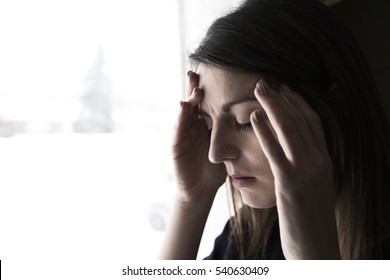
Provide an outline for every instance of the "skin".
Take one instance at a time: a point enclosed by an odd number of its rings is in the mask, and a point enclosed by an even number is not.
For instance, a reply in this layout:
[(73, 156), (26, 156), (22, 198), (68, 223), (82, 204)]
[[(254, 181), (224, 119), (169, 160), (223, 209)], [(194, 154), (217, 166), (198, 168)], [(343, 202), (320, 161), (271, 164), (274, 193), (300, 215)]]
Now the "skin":
[[(226, 169), (228, 174), (232, 179), (236, 177), (248, 177), (253, 178), (249, 184), (239, 187), (244, 203), (252, 207), (261, 208), (273, 207), (276, 203), (275, 191), (273, 182), (274, 180), (267, 158), (260, 147), (259, 142), (251, 127), (250, 115), (254, 110), (264, 111), (254, 95), (253, 91), (260, 76), (257, 74), (239, 73), (223, 70), (221, 68), (211, 67), (201, 64), (198, 68), (198, 72), (201, 78), (199, 86), (205, 94), (200, 104), (200, 112), (206, 122), (208, 129), (211, 129), (210, 143), (208, 157), (210, 162), (217, 164), (223, 163)], [(225, 106), (230, 103), (232, 106)], [(236, 185), (233, 179), (233, 185)]]
[(182, 102), (173, 147), (173, 155), (178, 185), (178, 190), (172, 218), (160, 256), (164, 259), (195, 259), (206, 220), (218, 188), (224, 183), (226, 176), (238, 176), (251, 177), (243, 184), (236, 182), (245, 203), (252, 207), (263, 208), (277, 205), (282, 246), (286, 259), (340, 259), (334, 210), (335, 198), (333, 185), (332, 164), (328, 153), (320, 120), (318, 116), (299, 95), (282, 85), (278, 90), (272, 89), (266, 84), (260, 75), (236, 72), (200, 63), (196, 73), (189, 71), (189, 97)]

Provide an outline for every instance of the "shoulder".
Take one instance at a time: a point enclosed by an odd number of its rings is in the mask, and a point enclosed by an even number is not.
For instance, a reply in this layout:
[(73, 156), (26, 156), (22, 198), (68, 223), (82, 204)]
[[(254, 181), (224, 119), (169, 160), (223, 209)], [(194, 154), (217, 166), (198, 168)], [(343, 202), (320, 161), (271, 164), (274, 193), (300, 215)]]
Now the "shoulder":
[[(230, 218), (226, 224), (222, 232), (215, 240), (214, 247), (210, 255), (203, 259), (206, 260), (239, 260), (240, 258), (239, 250), (237, 245), (233, 238), (234, 225), (233, 218)], [(262, 256), (259, 255), (259, 251), (255, 252), (253, 256), (250, 257), (250, 259), (255, 259), (278, 260), (285, 260), (281, 245), (278, 223), (273, 226), (270, 237), (267, 243), (267, 249), (264, 255)], [(247, 230), (244, 233), (246, 241), (250, 239), (250, 234)], [(252, 246), (249, 244), (245, 244), (245, 246)], [(254, 245), (256, 246), (256, 244), (251, 244)]]

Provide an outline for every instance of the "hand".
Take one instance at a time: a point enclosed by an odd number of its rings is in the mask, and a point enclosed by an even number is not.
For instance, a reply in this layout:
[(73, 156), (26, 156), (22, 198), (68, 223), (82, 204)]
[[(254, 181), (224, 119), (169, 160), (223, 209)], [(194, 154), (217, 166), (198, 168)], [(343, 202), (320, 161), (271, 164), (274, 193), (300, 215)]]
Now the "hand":
[(274, 177), (275, 191), (279, 219), (282, 247), (286, 258), (311, 259), (335, 259), (340, 258), (338, 246), (337, 231), (335, 216), (335, 193), (334, 189), (332, 163), (328, 153), (324, 134), (319, 116), (309, 106), (302, 97), (288, 89), (285, 85), (281, 86), (278, 91), (268, 87), (262, 79), (256, 84), (255, 95), (265, 112), (256, 111), (251, 116), (251, 121), (256, 135), (263, 151), (267, 157)]
[(227, 174), (226, 170), (223, 164), (214, 164), (209, 161), (208, 154), (210, 143), (210, 133), (204, 120), (199, 114), (199, 105), (203, 97), (203, 91), (198, 87), (199, 77), (196, 73), (189, 71), (189, 80), (188, 97), (186, 101), (181, 101), (181, 108), (173, 144), (173, 157), (176, 176), (179, 187), (179, 191), (180, 199), (184, 202), (197, 202), (208, 198), (213, 199), (218, 189), (225, 181)]

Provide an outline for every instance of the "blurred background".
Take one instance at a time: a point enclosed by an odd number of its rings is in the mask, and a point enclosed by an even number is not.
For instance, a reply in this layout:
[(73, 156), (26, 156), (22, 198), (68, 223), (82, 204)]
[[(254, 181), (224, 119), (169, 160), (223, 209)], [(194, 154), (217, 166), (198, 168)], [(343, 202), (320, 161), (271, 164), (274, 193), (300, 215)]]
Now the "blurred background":
[[(23, 258), (31, 260), (50, 259), (59, 263), (71, 259), (103, 259), (109, 256), (124, 260), (156, 259), (169, 217), (175, 186), (170, 157), (170, 147), (179, 101), (184, 96), (188, 66), (187, 56), (197, 45), (213, 20), (238, 5), (241, 0), (152, 0), (146, 1), (94, 0), (0, 0), (0, 257), (3, 261)], [(389, 109), (390, 47), (389, 1), (344, 0), (340, 1), (324, 1), (343, 18), (362, 46), (369, 60), (385, 104)], [(212, 249), (215, 237), (219, 234), (230, 215), (227, 205), (225, 188), (221, 188), (209, 219), (199, 253), (199, 259), (207, 256)]]
[[(111, 256), (128, 260), (157, 258), (175, 192), (175, 186), (170, 156), (170, 146), (180, 99), (184, 97), (188, 67), (187, 55), (197, 44), (212, 20), (234, 6), (239, 1), (188, 1), (162, 0), (140, 1), (104, 0), (32, 1), (12, 0), (0, 2), (0, 259), (7, 260), (15, 258), (39, 259), (48, 257), (59, 261), (74, 258), (90, 259)], [(225, 193), (223, 189), (214, 210), (198, 257), (203, 258), (211, 251), (215, 236), (220, 233), (229, 216)]]

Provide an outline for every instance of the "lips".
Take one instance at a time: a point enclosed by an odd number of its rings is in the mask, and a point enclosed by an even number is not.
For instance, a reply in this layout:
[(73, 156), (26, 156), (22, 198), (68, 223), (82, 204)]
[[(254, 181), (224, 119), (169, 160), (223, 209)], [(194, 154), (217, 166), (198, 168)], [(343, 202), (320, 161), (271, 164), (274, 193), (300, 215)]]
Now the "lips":
[(231, 175), (232, 181), (233, 186), (239, 188), (249, 187), (255, 183), (255, 177), (246, 176), (240, 175)]

